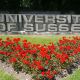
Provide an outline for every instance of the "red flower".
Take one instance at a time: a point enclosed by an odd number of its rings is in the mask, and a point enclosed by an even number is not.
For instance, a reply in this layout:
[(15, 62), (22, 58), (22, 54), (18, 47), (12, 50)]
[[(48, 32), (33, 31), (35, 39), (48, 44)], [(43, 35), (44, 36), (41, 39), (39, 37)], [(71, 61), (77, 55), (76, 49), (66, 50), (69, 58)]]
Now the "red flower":
[(26, 43), (28, 41), (25, 39), (21, 42)]
[(61, 63), (67, 62), (65, 61), (68, 59), (68, 55), (66, 54), (62, 54), (60, 60)]
[(66, 46), (66, 49), (69, 50), (71, 49), (71, 46)]
[(3, 45), (1, 41), (0, 43), (0, 47), (4, 46)]
[(56, 72), (54, 69), (53, 74), (57, 74), (57, 70)]
[(10, 40), (9, 36), (8, 38), (7, 36), (6, 40)]
[(23, 47), (26, 48), (30, 47), (29, 46), (27, 43), (23, 43)]
[(50, 62), (47, 60), (46, 59), (45, 64), (48, 64)]
[(46, 72), (46, 76), (50, 79), (52, 79), (54, 75), (50, 73), (52, 72), (49, 70)]
[(16, 44), (17, 43), (20, 41), (20, 38), (13, 38), (13, 40)]
[(46, 71), (46, 74), (49, 75), (50, 75), (50, 70)]
[(40, 53), (41, 57), (45, 58), (46, 54), (47, 54), (46, 51), (40, 51)]
[(6, 47), (14, 43), (10, 41), (6, 41), (5, 46)]
[(26, 60), (23, 60), (23, 63), (27, 65), (29, 65), (30, 62)]
[(41, 72), (42, 76), (46, 75), (45, 74), (45, 72)]
[(38, 66), (39, 65), (41, 65), (41, 61), (34, 61), (34, 64)]
[(7, 52), (3, 51), (0, 51), (0, 54), (7, 55)]
[(41, 51), (46, 51), (46, 49), (43, 45), (41, 48)]
[(61, 54), (57, 53), (56, 56), (56, 58), (60, 59), (61, 58)]
[(51, 58), (51, 56), (47, 54), (45, 55), (48, 60), (52, 59)]
[(16, 58), (10, 58), (10, 60), (8, 60), (12, 63), (15, 63), (17, 61)]
[(53, 75), (47, 75), (48, 78), (51, 79), (53, 78)]
[(16, 52), (18, 50), (22, 50), (21, 46), (19, 45), (18, 44), (15, 48)]
[(1, 41), (2, 41), (1, 37), (0, 40)]

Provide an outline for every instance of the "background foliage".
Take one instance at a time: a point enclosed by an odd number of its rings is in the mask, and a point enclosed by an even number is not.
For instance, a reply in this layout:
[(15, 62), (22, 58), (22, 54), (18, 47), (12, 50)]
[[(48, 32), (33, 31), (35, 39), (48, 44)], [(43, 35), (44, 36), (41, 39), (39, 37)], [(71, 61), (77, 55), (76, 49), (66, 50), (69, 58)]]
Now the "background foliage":
[(16, 12), (21, 11), (60, 11), (62, 13), (67, 13), (72, 12), (79, 13), (80, 11), (79, 4), (80, 6), (80, 0), (0, 0), (0, 10), (13, 11), (18, 11)]

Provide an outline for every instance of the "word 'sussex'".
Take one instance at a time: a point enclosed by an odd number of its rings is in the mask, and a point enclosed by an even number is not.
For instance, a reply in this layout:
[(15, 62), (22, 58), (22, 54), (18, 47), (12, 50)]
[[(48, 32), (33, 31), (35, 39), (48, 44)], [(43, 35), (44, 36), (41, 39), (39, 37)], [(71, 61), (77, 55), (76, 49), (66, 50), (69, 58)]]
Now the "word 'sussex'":
[(66, 32), (71, 31), (76, 31), (80, 32), (80, 15), (61, 15), (47, 14), (0, 14), (0, 31), (18, 31), (23, 30), (27, 32), (27, 31), (29, 32), (33, 31), (37, 31), (44, 32), (42, 31), (55, 32), (64, 32), (68, 31)]

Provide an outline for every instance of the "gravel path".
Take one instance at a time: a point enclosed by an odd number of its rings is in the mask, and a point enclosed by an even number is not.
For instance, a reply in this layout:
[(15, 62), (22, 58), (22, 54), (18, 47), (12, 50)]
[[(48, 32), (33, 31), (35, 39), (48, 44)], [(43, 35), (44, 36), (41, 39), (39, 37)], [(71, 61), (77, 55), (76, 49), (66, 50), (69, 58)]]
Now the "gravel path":
[(4, 70), (6, 73), (13, 75), (16, 79), (21, 80), (32, 80), (30, 75), (26, 74), (25, 76), (25, 73), (20, 72), (19, 74), (15, 73), (17, 72), (15, 71), (14, 70), (10, 64), (6, 64), (5, 61), (3, 64), (0, 60), (0, 69)]

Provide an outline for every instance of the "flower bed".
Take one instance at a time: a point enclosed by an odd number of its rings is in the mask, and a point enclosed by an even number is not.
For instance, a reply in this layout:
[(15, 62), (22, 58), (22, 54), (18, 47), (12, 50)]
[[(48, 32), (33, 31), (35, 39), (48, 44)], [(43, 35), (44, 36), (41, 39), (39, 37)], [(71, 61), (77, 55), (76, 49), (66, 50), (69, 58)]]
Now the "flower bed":
[(78, 36), (75, 37), (73, 37), (69, 38), (71, 37), (68, 38), (64, 37), (57, 42), (57, 45), (54, 45), (54, 43), (51, 43), (47, 45), (35, 44), (33, 44), (29, 42), (26, 40), (22, 40), (19, 38), (15, 38), (11, 39), (8, 37), (4, 40), (0, 39), (0, 61), (1, 59), (4, 63), (4, 61), (8, 63), (12, 64), (13, 67), (17, 72), (22, 71), (29, 74), (33, 74), (33, 76), (34, 80), (41, 80), (47, 78), (50, 80), (55, 80), (55, 76), (59, 74), (64, 70), (66, 69), (69, 72), (67, 73), (71, 73), (73, 68), (78, 67), (75, 65), (79, 64), (80, 58), (80, 37)]

